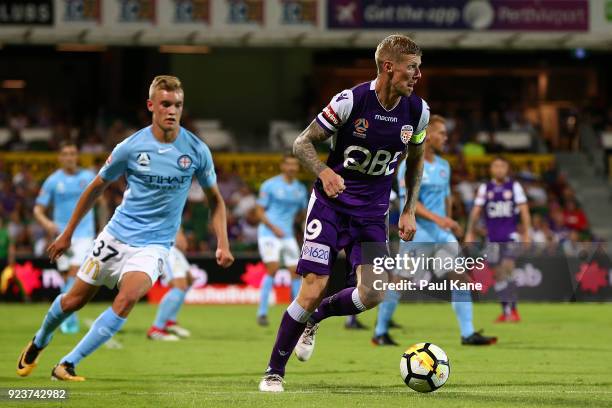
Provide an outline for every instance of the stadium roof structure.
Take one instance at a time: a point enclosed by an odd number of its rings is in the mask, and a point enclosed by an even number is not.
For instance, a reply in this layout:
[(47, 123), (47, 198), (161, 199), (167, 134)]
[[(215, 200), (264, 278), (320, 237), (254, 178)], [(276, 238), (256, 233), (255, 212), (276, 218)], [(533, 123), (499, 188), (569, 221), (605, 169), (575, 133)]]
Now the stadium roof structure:
[[(239, 47), (243, 46), (288, 47), (300, 46), (304, 47), (365, 48), (376, 46), (380, 39), (397, 31), (381, 31), (329, 33), (287, 32), (229, 32), (173, 31), (165, 32), (155, 29), (142, 29), (114, 31), (82, 29), (78, 30), (53, 30), (38, 28), (25, 27), (23, 28), (0, 29), (0, 44), (23, 45), (52, 45), (70, 44), (120, 46), (183, 46), (220, 46)], [(413, 38), (422, 48), (451, 49), (545, 49), (550, 50), (583, 48), (597, 50), (612, 50), (612, 34), (552, 33), (487, 33), (435, 31), (427, 32), (403, 32)]]

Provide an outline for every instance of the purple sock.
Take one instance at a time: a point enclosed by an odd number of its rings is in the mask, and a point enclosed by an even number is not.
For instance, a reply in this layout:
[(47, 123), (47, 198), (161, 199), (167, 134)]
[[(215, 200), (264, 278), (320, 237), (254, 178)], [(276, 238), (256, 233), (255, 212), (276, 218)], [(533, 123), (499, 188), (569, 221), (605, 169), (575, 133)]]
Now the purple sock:
[(317, 323), (328, 317), (337, 316), (355, 315), (367, 310), (359, 298), (357, 287), (350, 287), (322, 300), (321, 304), (319, 306), (311, 316), (311, 321)]
[(495, 288), (496, 292), (501, 304), (504, 315), (509, 315), (517, 299), (517, 287), (515, 282), (511, 280), (501, 282), (497, 283)]
[(305, 310), (294, 300), (287, 309), (282, 318), (275, 343), (271, 355), (266, 374), (278, 374), (284, 377), (285, 371), (285, 367), (300, 337), (303, 332), (310, 314)]

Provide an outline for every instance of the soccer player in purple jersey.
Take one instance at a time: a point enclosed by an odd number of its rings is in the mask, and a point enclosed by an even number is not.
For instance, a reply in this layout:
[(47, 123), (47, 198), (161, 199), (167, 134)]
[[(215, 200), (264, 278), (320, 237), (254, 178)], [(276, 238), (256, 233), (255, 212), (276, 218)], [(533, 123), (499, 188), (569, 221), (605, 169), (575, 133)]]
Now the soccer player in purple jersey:
[[(489, 257), (490, 264), (495, 265), (497, 282), (495, 287), (501, 301), (502, 313), (496, 321), (501, 322), (511, 321), (516, 322), (520, 321), (517, 305), (516, 285), (512, 279), (512, 272), (514, 268), (514, 260), (508, 243), (519, 241), (524, 244), (530, 242), (529, 231), (531, 227), (531, 220), (526, 196), (522, 187), (518, 182), (508, 177), (509, 171), (509, 164), (503, 157), (496, 157), (490, 165), (491, 180), (480, 185), (469, 219), (465, 238), (466, 242), (475, 242), (474, 227), (484, 210), (484, 216), (488, 240), (490, 244), (488, 252), (492, 252), (493, 257)], [(523, 226), (523, 233), (519, 237), (517, 213), (519, 213), (521, 222)]]
[[(386, 222), (390, 193), (396, 166), (406, 154), (406, 202), (399, 220), (399, 235), (402, 240), (411, 240), (416, 230), (415, 211), (423, 168), (423, 144), (429, 117), (429, 106), (412, 91), (420, 77), (421, 49), (409, 38), (402, 35), (391, 35), (380, 42), (375, 53), (377, 79), (338, 93), (294, 142), (294, 152), (304, 166), (318, 176), (309, 204), (301, 256), (297, 268), (298, 274), (302, 275), (302, 283), (298, 298), (291, 303), (283, 316), (266, 372), (259, 385), (260, 391), (282, 392), (285, 367), (294, 347), (298, 360), (305, 361), (309, 359), (314, 349), (315, 334), (320, 321), (328, 317), (357, 314), (376, 306), (384, 298), (384, 291), (375, 291), (372, 286), (372, 267), (362, 261), (362, 243), (377, 243), (385, 247), (388, 239)], [(356, 285), (323, 299), (331, 269), (338, 253), (342, 249), (346, 251), (352, 274), (357, 276)], [(324, 141), (332, 136), (332, 147), (326, 165), (320, 161), (313, 143)]]

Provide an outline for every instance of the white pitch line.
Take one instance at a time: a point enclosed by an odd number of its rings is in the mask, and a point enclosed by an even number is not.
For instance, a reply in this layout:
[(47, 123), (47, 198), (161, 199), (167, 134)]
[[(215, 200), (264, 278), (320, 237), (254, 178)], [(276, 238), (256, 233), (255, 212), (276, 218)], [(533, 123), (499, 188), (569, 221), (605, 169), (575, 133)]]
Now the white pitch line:
[[(104, 342), (104, 347), (110, 349), (122, 349), (123, 345), (117, 340), (113, 338), (110, 338), (105, 344)], [(87, 326), (89, 330), (92, 326), (94, 321), (91, 319), (85, 319), (84, 322), (86, 326)]]
[[(233, 391), (194, 391), (160, 392), (106, 392), (102, 393), (73, 391), (71, 389), (70, 395), (94, 396), (105, 395), (113, 395), (156, 396), (169, 396), (190, 394), (201, 395), (235, 395), (237, 394), (264, 395), (265, 393), (258, 391), (243, 391), (239, 390)], [(612, 391), (596, 390), (571, 390), (567, 391), (549, 390), (457, 390), (447, 390), (436, 393), (436, 395), (450, 393), (475, 394), (481, 394), (494, 395), (495, 393), (512, 394), (597, 394), (612, 394)], [(408, 390), (387, 391), (381, 390), (370, 391), (350, 390), (330, 390), (312, 390), (284, 391), (285, 394), (358, 394), (369, 395), (392, 394), (404, 394), (411, 392)]]

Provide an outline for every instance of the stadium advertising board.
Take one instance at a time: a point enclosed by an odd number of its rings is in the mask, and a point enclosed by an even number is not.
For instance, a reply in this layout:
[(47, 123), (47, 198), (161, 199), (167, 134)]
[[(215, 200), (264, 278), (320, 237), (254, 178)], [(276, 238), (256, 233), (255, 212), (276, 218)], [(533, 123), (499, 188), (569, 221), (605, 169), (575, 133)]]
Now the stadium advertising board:
[(174, 22), (182, 24), (187, 23), (192, 23), (196, 24), (203, 23), (209, 24), (211, 20), (211, 0), (176, 0), (174, 3)]
[(282, 11), (281, 20), (281, 24), (292, 25), (308, 25), (317, 26), (318, 14), (317, 10), (318, 4), (317, 0), (279, 0)]
[(118, 22), (123, 23), (150, 23), (155, 24), (156, 20), (156, 0), (120, 0), (119, 5)]
[(392, 0), (328, 0), (327, 26), (332, 29), (389, 29), (393, 28), (451, 30), (499, 30), (558, 31), (589, 31), (589, 2), (585, 0), (502, 0), (480, 1), (462, 1), (444, 0), (435, 2), (422, 0), (407, 2), (400, 2)]
[[(559, 302), (576, 301), (612, 301), (612, 262), (602, 252), (585, 257), (543, 256), (517, 259), (512, 275), (518, 289), (519, 299), (529, 301)], [(186, 299), (187, 304), (256, 304), (259, 300), (259, 288), (265, 273), (265, 267), (257, 257), (240, 257), (229, 270), (221, 270), (212, 257), (190, 257), (190, 271), (194, 281)], [(56, 268), (45, 259), (21, 259), (13, 270), (4, 269), (0, 275), (0, 298), (4, 300), (32, 300), (51, 301), (58, 293), (63, 281)], [(494, 272), (488, 267), (472, 275), (475, 282), (481, 283), (481, 289), (474, 292), (474, 297), (482, 301), (496, 301)], [(290, 276), (288, 271), (282, 270), (275, 276), (275, 288), (271, 297), (272, 303), (290, 303)], [(434, 293), (423, 290), (410, 291), (402, 290), (403, 300), (415, 302), (446, 301), (448, 293)], [(346, 279), (344, 258), (335, 263), (330, 289), (333, 293), (345, 287)], [(168, 289), (159, 281), (150, 292), (147, 297), (150, 302), (157, 303)], [(115, 293), (105, 289), (100, 292), (98, 300), (112, 299)], [(434, 283), (436, 278), (431, 275), (423, 277)]]
[(58, 11), (60, 14), (60, 21), (63, 23), (67, 23), (71, 24), (76, 23), (91, 23), (100, 24), (102, 20), (101, 0), (63, 0)]
[(227, 21), (228, 25), (263, 25), (265, 16), (264, 9), (264, 0), (227, 0), (226, 4), (228, 8)]
[(53, 25), (54, 19), (54, 0), (0, 0), (0, 25), (32, 25), (49, 26)]

